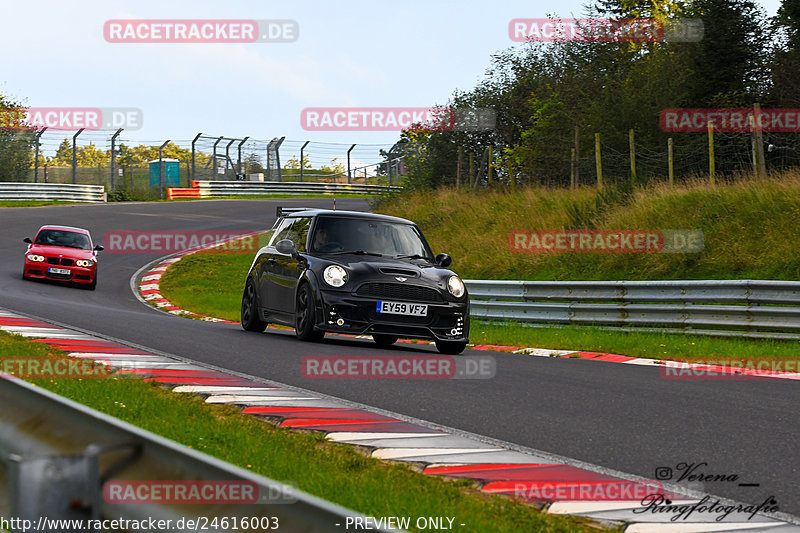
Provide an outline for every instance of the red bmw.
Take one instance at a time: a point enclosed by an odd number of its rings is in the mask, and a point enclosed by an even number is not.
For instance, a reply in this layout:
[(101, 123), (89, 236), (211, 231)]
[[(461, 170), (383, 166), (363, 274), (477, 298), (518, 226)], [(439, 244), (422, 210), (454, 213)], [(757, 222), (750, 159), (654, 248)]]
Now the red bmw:
[(99, 245), (93, 246), (89, 230), (66, 226), (48, 225), (41, 227), (33, 241), (29, 238), (24, 239), (28, 246), (25, 256), (23, 279), (47, 279), (73, 282), (90, 290), (95, 290), (97, 281), (97, 252), (103, 250), (103, 246)]

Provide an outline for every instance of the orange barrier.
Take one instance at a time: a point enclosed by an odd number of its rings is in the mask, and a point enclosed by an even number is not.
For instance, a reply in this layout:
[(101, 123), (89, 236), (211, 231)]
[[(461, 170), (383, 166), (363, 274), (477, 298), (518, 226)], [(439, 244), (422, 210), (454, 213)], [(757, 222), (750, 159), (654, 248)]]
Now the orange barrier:
[(183, 198), (201, 198), (201, 194), (200, 189), (196, 188), (167, 188), (167, 196), (168, 200), (171, 200)]

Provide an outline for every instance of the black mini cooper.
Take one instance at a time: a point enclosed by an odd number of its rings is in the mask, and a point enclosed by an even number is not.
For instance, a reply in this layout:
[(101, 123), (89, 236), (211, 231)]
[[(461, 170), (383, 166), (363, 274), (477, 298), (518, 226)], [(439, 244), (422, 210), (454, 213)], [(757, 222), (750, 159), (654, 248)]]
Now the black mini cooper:
[(455, 273), (447, 269), (451, 261), (447, 253), (434, 256), (419, 228), (409, 220), (369, 213), (298, 208), (278, 208), (278, 218), (268, 245), (258, 251), (248, 274), (242, 300), (241, 323), (244, 330), (261, 332), (271, 323), (293, 326), (300, 340), (320, 341), (326, 332), (344, 334), (370, 334), (378, 345), (391, 345), (400, 338), (433, 339), (440, 353), (460, 354), (468, 343), (469, 321), (469, 300), (465, 285)]

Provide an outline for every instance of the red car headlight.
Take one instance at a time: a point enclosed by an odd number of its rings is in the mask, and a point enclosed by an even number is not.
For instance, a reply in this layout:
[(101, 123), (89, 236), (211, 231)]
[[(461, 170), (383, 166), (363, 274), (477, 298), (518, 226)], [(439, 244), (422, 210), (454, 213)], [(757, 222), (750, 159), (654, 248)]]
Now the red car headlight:
[(77, 260), (75, 264), (80, 267), (91, 267), (94, 263), (93, 261), (89, 260)]
[(33, 262), (43, 262), (45, 261), (45, 257), (35, 254), (27, 254), (27, 259)]

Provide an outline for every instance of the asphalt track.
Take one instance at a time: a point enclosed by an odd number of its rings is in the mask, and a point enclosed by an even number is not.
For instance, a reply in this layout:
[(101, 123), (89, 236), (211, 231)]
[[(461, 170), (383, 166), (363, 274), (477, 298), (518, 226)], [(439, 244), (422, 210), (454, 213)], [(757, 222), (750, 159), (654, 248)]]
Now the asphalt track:
[[(300, 358), (309, 355), (389, 355), (436, 352), (434, 347), (401, 344), (384, 350), (365, 340), (329, 340), (321, 344), (301, 343), (289, 332), (248, 333), (233, 325), (202, 322), (167, 315), (141, 304), (130, 291), (130, 277), (144, 265), (164, 254), (101, 254), (98, 288), (94, 292), (48, 283), (24, 282), (21, 275), (25, 243), (42, 224), (65, 224), (88, 228), (97, 243), (110, 230), (220, 230), (246, 233), (271, 227), (277, 205), (330, 207), (330, 200), (283, 199), (87, 205), (0, 209), (0, 306), (236, 371), (308, 389), (466, 431), (652, 479), (658, 467), (676, 468), (679, 463), (708, 463), (695, 472), (739, 476), (736, 481), (703, 482), (705, 492), (756, 505), (774, 495), (782, 512), (800, 516), (800, 384), (790, 380), (694, 381), (664, 379), (657, 368), (574, 359), (533, 357), (494, 353), (498, 369), (493, 380), (307, 380), (301, 375)], [(351, 199), (336, 201), (340, 209), (368, 210), (365, 200)], [(739, 483), (757, 483), (758, 487), (742, 487)], [(457, 272), (459, 257), (454, 257), (453, 267)]]

